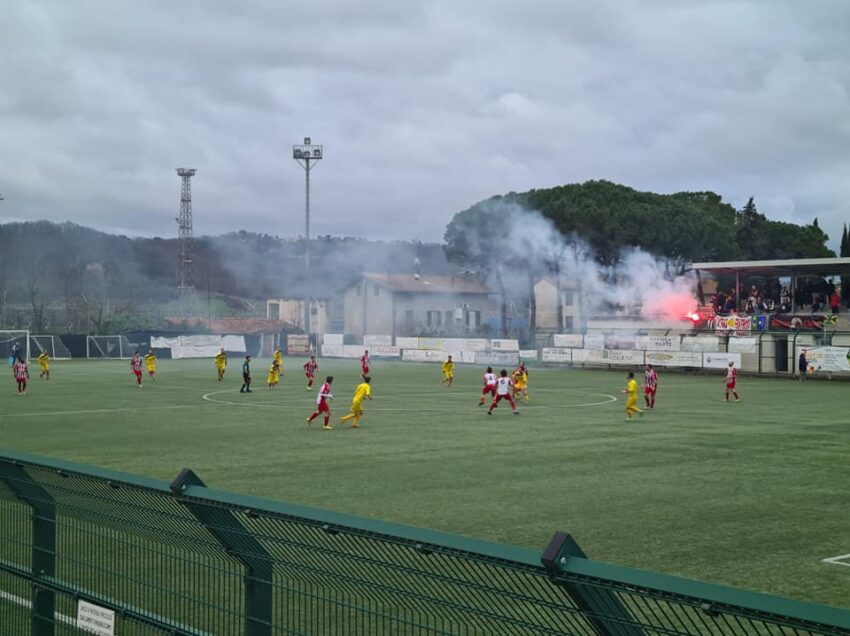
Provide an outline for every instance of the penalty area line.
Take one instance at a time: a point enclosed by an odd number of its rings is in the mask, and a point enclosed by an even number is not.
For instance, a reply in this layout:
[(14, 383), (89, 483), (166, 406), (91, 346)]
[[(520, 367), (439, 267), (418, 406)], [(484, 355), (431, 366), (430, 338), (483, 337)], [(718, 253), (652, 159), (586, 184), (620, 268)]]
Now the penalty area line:
[(846, 566), (850, 567), (850, 553), (822, 559), (821, 562), (829, 564), (837, 565)]

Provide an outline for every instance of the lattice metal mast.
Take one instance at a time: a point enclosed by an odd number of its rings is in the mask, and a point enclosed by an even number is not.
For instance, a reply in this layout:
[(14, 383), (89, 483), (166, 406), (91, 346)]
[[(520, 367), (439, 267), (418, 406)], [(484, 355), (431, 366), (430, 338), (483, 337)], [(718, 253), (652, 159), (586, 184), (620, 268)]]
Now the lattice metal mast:
[(176, 220), (179, 228), (179, 239), (180, 243), (178, 285), (179, 291), (183, 294), (193, 290), (192, 279), (192, 255), (193, 221), (191, 199), (191, 178), (197, 171), (192, 168), (177, 168), (176, 172), (182, 179), (180, 214)]

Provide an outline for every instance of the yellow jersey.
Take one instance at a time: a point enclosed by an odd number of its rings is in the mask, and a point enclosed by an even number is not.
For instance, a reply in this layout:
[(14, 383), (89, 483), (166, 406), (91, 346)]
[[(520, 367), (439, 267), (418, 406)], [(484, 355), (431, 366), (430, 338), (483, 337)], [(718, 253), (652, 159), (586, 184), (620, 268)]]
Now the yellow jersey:
[(273, 360), (278, 363), (278, 366), (282, 368), (282, 352), (279, 350), (275, 350), (275, 351), (273, 355)]
[(215, 356), (215, 365), (220, 368), (226, 367), (227, 361), (227, 357), (225, 353), (220, 353)]
[(630, 398), (636, 398), (638, 391), (638, 382), (634, 379), (629, 379), (627, 386), (627, 393)]
[(354, 394), (353, 403), (360, 403), (365, 398), (371, 396), (371, 389), (370, 384), (364, 382), (358, 385)]
[(42, 352), (38, 357), (37, 359), (39, 363), (42, 368), (46, 368), (48, 366), (49, 360), (49, 356), (46, 352)]
[(453, 372), (454, 362), (448, 361), (446, 361), (442, 363), (442, 372), (446, 375), (451, 375)]
[(145, 363), (148, 368), (151, 368), (155, 367), (156, 360), (156, 356), (152, 354), (147, 354), (144, 359)]

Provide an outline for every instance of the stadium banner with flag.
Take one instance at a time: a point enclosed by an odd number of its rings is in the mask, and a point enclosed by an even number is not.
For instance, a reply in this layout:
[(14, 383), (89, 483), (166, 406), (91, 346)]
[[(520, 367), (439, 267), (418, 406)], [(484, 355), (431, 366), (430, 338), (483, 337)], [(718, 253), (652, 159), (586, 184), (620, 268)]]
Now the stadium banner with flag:
[(570, 363), (572, 360), (572, 349), (568, 348), (543, 348), (541, 351), (541, 358), (543, 362)]
[(731, 352), (752, 354), (757, 353), (758, 347), (758, 340), (754, 337), (733, 337), (729, 339), (728, 346), (728, 351)]
[(703, 368), (714, 369), (724, 369), (729, 366), (729, 362), (734, 362), (735, 366), (740, 368), (741, 362), (741, 353), (703, 352)]
[(680, 351), (681, 347), (681, 342), (679, 336), (648, 336), (635, 336), (635, 348), (648, 351)]
[(553, 334), (553, 343), (555, 348), (582, 348), (584, 344), (582, 334)]
[(702, 367), (702, 354), (698, 352), (678, 351), (645, 351), (645, 363), (656, 366), (673, 367), (685, 367), (698, 368)]
[(819, 347), (806, 348), (807, 372), (814, 373), (819, 371), (834, 372), (850, 372), (850, 348), (842, 347), (825, 346)]

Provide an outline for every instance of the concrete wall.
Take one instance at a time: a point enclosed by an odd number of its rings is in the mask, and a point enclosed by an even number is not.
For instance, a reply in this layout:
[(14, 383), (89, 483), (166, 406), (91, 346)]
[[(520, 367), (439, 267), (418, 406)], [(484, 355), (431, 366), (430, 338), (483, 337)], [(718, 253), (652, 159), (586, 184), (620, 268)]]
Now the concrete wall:
[(361, 336), (367, 334), (393, 334), (393, 296), (387, 288), (365, 279), (358, 284), (348, 289), (344, 297), (344, 320), (346, 333)]
[[(567, 282), (563, 285), (561, 298), (565, 325), (557, 325), (557, 296), (555, 283), (548, 279), (544, 279), (535, 284), (534, 289), (537, 308), (536, 319), (538, 328), (545, 329), (554, 329), (559, 332), (580, 331), (582, 326), (579, 293), (575, 286)], [(567, 327), (567, 318), (572, 318), (572, 328)]]

